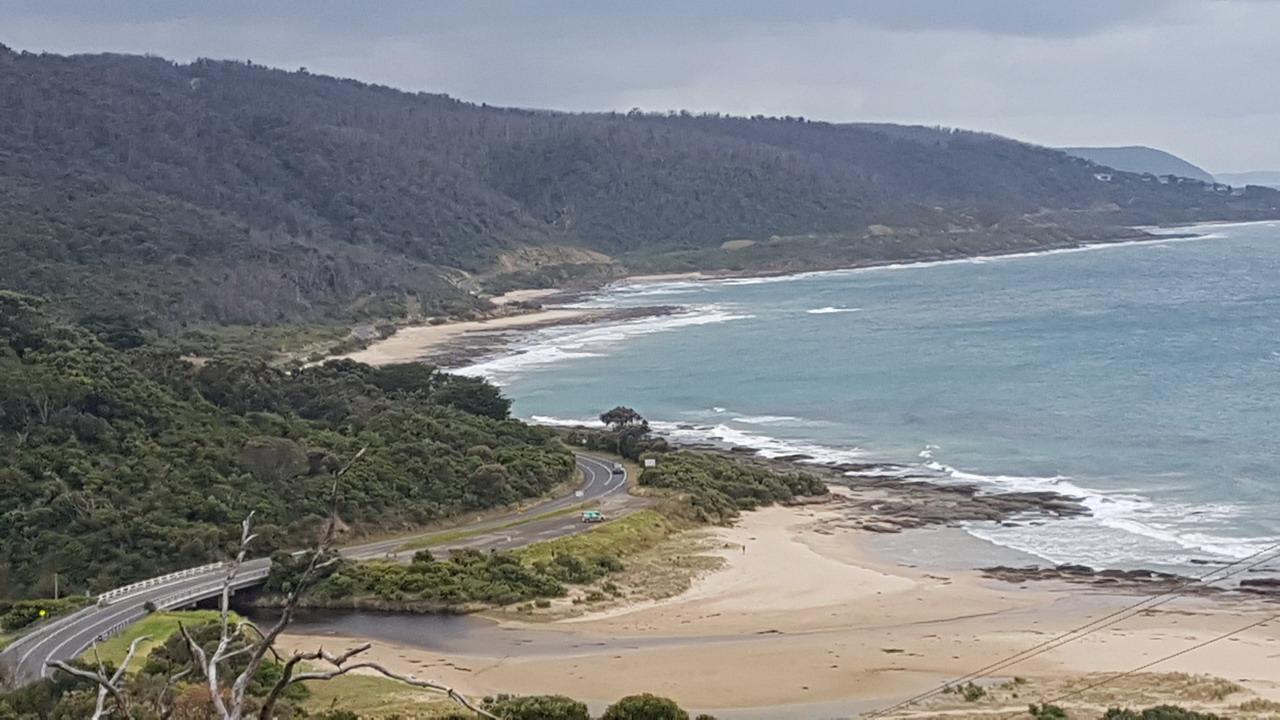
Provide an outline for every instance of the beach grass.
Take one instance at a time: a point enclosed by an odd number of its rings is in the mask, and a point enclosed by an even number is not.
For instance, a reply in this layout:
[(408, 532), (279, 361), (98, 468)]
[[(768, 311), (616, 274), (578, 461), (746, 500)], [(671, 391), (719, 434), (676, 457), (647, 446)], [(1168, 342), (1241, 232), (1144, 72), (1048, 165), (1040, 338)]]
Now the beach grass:
[(349, 674), (329, 681), (306, 683), (310, 695), (302, 704), (309, 713), (320, 713), (337, 708), (354, 713), (361, 718), (431, 718), (446, 717), (461, 710), (458, 705), (436, 693), (407, 686), (393, 680), (377, 676)]
[(517, 555), (527, 561), (551, 560), (558, 554), (569, 554), (581, 557), (590, 557), (596, 555), (610, 555), (622, 557), (652, 548), (680, 530), (676, 523), (665, 515), (653, 509), (645, 509), (615, 520), (603, 523), (583, 533), (538, 543), (516, 551)]

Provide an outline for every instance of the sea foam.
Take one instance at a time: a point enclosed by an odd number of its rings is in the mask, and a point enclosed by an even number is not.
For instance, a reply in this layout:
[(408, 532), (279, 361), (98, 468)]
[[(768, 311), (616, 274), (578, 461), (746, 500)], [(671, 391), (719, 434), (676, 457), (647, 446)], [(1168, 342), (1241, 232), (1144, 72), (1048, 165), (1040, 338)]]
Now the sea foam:
[(687, 312), (641, 319), (594, 325), (556, 327), (530, 333), (526, 340), (504, 354), (451, 370), (454, 374), (484, 377), (499, 385), (505, 384), (515, 375), (527, 370), (567, 360), (589, 358), (599, 356), (632, 338), (686, 327), (749, 319), (754, 316), (720, 305), (692, 306)]

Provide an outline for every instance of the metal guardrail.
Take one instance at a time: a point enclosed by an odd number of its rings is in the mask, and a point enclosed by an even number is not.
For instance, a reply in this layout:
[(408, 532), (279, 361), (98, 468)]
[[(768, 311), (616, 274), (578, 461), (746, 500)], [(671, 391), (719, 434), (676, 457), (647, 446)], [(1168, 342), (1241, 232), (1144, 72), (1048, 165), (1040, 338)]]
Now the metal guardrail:
[(46, 624), (42, 623), (31, 626), (19, 637), (12, 642), (1, 651), (0, 655), (11, 653), (24, 644), (36, 639), (46, 633), (51, 632), (62, 626), (73, 622), (92, 612), (96, 609), (93, 604), (82, 608), (71, 614), (53, 619)]
[(99, 606), (107, 605), (116, 600), (139, 592), (161, 586), (173, 581), (201, 575), (221, 569), (225, 567), (225, 563), (219, 562), (179, 571), (137, 582), (105, 592), (97, 596), (97, 601)]

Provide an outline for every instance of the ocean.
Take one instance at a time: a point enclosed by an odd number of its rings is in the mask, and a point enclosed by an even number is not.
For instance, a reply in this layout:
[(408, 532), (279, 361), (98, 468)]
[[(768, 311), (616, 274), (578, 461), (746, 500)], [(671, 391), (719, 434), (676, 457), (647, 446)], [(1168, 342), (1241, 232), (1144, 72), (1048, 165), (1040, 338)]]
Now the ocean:
[(964, 529), (976, 538), (1053, 562), (1078, 562), (1100, 567), (1176, 567), (1242, 558), (1280, 539), (1280, 223), (1193, 226), (1200, 237), (1003, 257), (766, 277), (618, 285), (583, 301), (592, 306), (679, 305), (676, 315), (602, 325), (553, 328), (528, 335), (512, 352), (463, 369), (501, 383), (520, 417), (547, 422), (587, 422), (615, 404), (635, 407), (659, 431), (676, 439), (750, 446), (767, 455), (808, 454), (817, 462), (882, 462), (906, 465), (938, 482), (969, 482), (994, 490), (1052, 490), (1086, 499), (1092, 516), (1011, 527), (972, 523)]

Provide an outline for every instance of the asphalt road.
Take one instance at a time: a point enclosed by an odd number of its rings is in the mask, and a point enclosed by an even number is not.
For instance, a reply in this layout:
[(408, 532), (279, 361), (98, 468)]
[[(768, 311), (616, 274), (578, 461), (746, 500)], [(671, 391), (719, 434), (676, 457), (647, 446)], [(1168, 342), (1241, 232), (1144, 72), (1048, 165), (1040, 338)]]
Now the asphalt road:
[[(119, 599), (104, 607), (92, 606), (60, 619), (26, 635), (0, 653), (0, 662), (19, 686), (50, 675), (53, 671), (47, 664), (53, 660), (69, 660), (79, 656), (100, 636), (111, 635), (146, 615), (145, 604), (151, 602), (162, 607), (179, 607), (203, 598), (214, 597), (220, 592), (223, 575), (222, 571), (212, 570), (206, 573), (168, 580)], [(430, 548), (441, 553), (458, 548), (489, 550), (509, 549), (590, 529), (576, 513), (566, 511), (587, 501), (611, 515), (629, 508), (626, 472), (613, 474), (611, 462), (590, 455), (576, 454), (576, 462), (585, 479), (575, 492), (564, 497), (535, 504), (516, 512), (455, 528), (466, 533), (466, 537)], [(413, 553), (400, 550), (409, 539), (404, 537), (340, 549), (342, 556), (353, 559), (369, 559), (398, 556)], [(258, 584), (269, 568), (270, 560), (262, 558), (248, 561), (240, 568), (241, 586)], [(553, 517), (540, 517), (558, 511), (563, 512)]]

